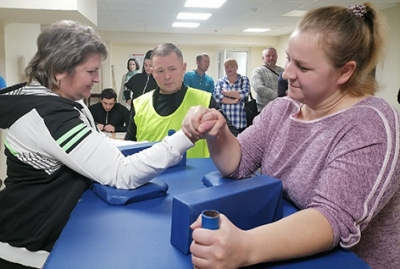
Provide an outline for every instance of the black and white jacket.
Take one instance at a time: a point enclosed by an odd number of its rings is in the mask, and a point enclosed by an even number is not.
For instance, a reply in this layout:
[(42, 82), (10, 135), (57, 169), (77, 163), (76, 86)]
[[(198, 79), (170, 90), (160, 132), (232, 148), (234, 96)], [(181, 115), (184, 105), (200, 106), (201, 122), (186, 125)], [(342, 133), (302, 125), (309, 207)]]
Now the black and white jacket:
[(59, 96), (37, 83), (28, 86), (24, 83), (0, 90), (0, 128), (8, 130), (4, 143), (7, 160), (7, 177), (5, 181), (6, 187), (0, 193), (0, 258), (32, 267), (41, 268), (66, 223), (72, 210), (83, 193), (90, 185), (93, 180), (105, 185), (110, 185), (118, 188), (133, 189), (146, 183), (160, 173), (167, 167), (178, 162), (185, 151), (193, 145), (181, 131), (150, 148), (132, 156), (124, 157), (116, 146), (118, 142), (97, 131), (93, 118), (83, 102), (70, 100)]

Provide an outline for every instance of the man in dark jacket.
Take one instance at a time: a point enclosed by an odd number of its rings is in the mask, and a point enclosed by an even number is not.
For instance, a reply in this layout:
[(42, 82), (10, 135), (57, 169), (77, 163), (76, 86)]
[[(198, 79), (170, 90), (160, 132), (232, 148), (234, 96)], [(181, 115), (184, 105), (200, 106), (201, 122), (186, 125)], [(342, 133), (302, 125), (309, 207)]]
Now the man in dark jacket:
[(89, 109), (97, 125), (97, 127), (100, 131), (111, 132), (126, 132), (129, 121), (129, 110), (124, 106), (116, 102), (117, 98), (116, 92), (111, 88), (107, 88), (102, 91), (100, 98), (102, 101), (97, 103), (90, 106)]

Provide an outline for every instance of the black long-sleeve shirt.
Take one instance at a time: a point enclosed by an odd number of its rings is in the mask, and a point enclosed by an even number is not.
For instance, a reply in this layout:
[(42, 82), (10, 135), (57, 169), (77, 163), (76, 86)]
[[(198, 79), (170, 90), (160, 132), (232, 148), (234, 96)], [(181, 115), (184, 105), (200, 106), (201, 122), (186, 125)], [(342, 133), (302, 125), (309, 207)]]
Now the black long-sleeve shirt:
[[(184, 98), (188, 88), (182, 83), (182, 88), (175, 93), (167, 95), (161, 93), (158, 87), (153, 94), (153, 100), (154, 108), (157, 113), (162, 116), (166, 116), (170, 115), (176, 111), (181, 104)], [(135, 110), (134, 105), (132, 104), (130, 117), (126, 135), (124, 140), (131, 140), (135, 141), (138, 139), (136, 138), (137, 128), (135, 121), (134, 123)], [(211, 95), (210, 101), (209, 108), (214, 108), (217, 110), (219, 110), (226, 120), (229, 129), (236, 137), (239, 133), (236, 127), (233, 125), (222, 111), (217, 103)]]
[(125, 87), (129, 90), (125, 90), (124, 93), (125, 99), (127, 100), (131, 99), (131, 91), (132, 93), (132, 100), (140, 96), (141, 95), (157, 88), (157, 85), (155, 80), (152, 74), (149, 75), (145, 73), (137, 73), (128, 80), (125, 84)]
[(129, 110), (125, 107), (119, 103), (115, 103), (112, 109), (108, 112), (105, 111), (103, 107), (101, 102), (89, 106), (89, 109), (96, 123), (106, 125), (111, 125), (115, 127), (115, 132), (127, 132), (127, 127), (129, 123)]

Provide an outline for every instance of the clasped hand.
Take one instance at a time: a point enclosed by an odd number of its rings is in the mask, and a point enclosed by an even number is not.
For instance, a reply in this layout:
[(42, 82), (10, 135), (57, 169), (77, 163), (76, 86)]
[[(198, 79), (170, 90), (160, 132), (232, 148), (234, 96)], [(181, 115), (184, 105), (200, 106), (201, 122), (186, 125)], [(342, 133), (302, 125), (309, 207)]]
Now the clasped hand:
[(226, 124), (225, 119), (221, 113), (215, 109), (212, 109), (200, 106), (195, 106), (190, 108), (185, 117), (182, 123), (182, 129), (186, 136), (194, 142), (201, 138), (212, 139), (217, 139), (224, 128)]
[(97, 128), (101, 131), (113, 133), (111, 132), (115, 132), (115, 127), (113, 125), (109, 124), (105, 125), (101, 124), (97, 124)]

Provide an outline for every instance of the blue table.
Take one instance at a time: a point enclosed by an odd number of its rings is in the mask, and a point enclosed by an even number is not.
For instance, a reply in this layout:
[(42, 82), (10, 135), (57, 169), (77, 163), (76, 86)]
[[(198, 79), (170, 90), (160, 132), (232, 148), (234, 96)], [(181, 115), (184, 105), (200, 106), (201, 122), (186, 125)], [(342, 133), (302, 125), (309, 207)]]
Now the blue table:
[[(45, 265), (46, 269), (80, 268), (113, 269), (135, 268), (140, 269), (171, 268), (176, 269), (193, 268), (190, 255), (186, 256), (170, 244), (170, 239), (172, 199), (175, 195), (192, 191), (205, 187), (201, 180), (204, 174), (217, 170), (210, 159), (188, 159), (186, 166), (169, 169), (158, 177), (166, 182), (169, 186), (168, 194), (164, 197), (130, 204), (125, 206), (110, 206), (89, 190), (85, 192), (72, 213), (68, 222), (50, 255)], [(338, 248), (332, 251), (306, 258), (289, 261), (256, 265), (250, 268), (371, 268), (351, 251)], [(290, 215), (298, 210), (288, 202), (284, 201), (284, 216)]]

